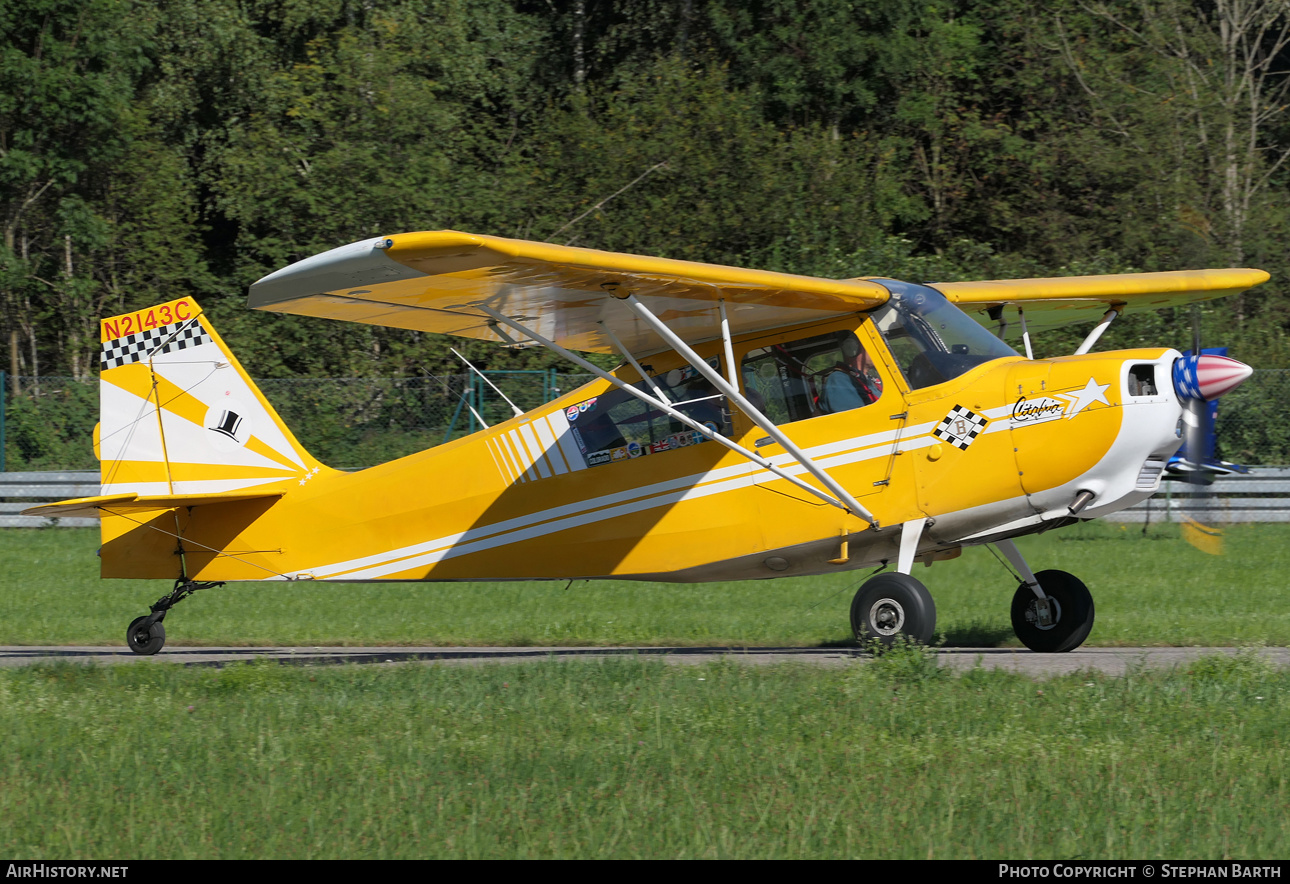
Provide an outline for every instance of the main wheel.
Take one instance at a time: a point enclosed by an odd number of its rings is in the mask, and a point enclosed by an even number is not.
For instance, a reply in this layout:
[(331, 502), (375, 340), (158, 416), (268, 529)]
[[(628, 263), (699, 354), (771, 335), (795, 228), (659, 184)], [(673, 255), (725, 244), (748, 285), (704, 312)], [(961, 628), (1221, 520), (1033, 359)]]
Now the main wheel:
[(1023, 582), (1015, 593), (1011, 606), (1011, 618), (1014, 631), (1020, 641), (1032, 651), (1049, 653), (1068, 652), (1080, 646), (1090, 634), (1094, 621), (1094, 604), (1090, 591), (1077, 577), (1060, 570), (1046, 570), (1035, 575), (1045, 594), (1054, 600), (1055, 623), (1046, 627), (1039, 625), (1036, 607), (1037, 599), (1032, 589)]
[(127, 642), (131, 650), (137, 655), (153, 655), (159, 652), (165, 644), (165, 630), (163, 624), (159, 621), (152, 624), (151, 628), (145, 631), (139, 627), (148, 618), (144, 616), (135, 619), (127, 629)]
[(930, 643), (934, 634), (936, 617), (934, 601), (925, 586), (915, 578), (899, 573), (887, 573), (875, 577), (863, 584), (853, 599), (850, 616), (852, 629), (858, 641), (876, 640), (890, 648), (900, 635), (923, 644)]

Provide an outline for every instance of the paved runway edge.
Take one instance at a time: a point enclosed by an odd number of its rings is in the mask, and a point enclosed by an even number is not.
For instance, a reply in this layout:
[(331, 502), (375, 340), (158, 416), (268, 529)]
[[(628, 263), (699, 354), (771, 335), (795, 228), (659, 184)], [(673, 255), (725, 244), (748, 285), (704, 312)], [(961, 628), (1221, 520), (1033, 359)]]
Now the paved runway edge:
[[(123, 647), (56, 646), (52, 647), (0, 646), (0, 666), (9, 667), (65, 662), (101, 665), (149, 662), (164, 664), (219, 666), (262, 659), (296, 665), (357, 664), (381, 664), (420, 662), (461, 665), (508, 664), (549, 660), (598, 660), (627, 657), (662, 660), (672, 664), (691, 665), (722, 659), (753, 665), (792, 663), (823, 667), (844, 667), (868, 659), (859, 649), (774, 647), (741, 648), (721, 647), (222, 647), (168, 647), (154, 657), (139, 657)], [(1167, 668), (1182, 665), (1207, 654), (1237, 654), (1240, 648), (1087, 648), (1064, 654), (1037, 654), (1024, 649), (972, 648), (937, 649), (940, 665), (962, 672), (973, 668), (1002, 669), (1035, 676), (1091, 671), (1120, 676), (1132, 667)], [(1290, 666), (1290, 648), (1258, 648), (1252, 650), (1279, 666)]]

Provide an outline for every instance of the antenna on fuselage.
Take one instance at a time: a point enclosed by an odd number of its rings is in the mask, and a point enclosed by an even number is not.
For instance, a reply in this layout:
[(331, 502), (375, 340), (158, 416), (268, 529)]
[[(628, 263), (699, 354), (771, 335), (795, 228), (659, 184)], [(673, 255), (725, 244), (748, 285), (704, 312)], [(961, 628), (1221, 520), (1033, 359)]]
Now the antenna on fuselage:
[(511, 408), (515, 417), (522, 416), (524, 412), (515, 405), (483, 372), (478, 369), (468, 360), (454, 348), (450, 348), (451, 352), (455, 355), (473, 372), (481, 378), (496, 392), (502, 397)]

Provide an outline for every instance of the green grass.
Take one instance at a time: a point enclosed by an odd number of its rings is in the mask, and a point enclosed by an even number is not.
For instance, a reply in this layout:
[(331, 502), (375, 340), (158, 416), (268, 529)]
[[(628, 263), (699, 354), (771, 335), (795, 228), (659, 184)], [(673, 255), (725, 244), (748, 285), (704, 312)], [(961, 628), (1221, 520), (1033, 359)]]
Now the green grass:
[[(394, 644), (479, 645), (823, 645), (849, 641), (848, 612), (851, 597), (868, 572), (845, 572), (816, 577), (692, 585), (614, 581), (477, 584), (237, 584), (198, 593), (176, 608), (166, 621), (169, 645), (371, 645)], [(1175, 525), (1153, 526), (1145, 537), (1139, 528), (1092, 523), (1018, 541), (1035, 569), (1060, 568), (1080, 576), (1094, 593), (1098, 616), (1088, 645), (1290, 645), (1290, 525), (1249, 525), (1228, 529), (1226, 557), (1205, 556), (1179, 539)], [(122, 644), (125, 626), (170, 588), (167, 581), (101, 581), (97, 576), (97, 533), (88, 529), (0, 530), (0, 644)], [(950, 646), (1016, 646), (1007, 615), (1015, 582), (986, 548), (974, 548), (958, 559), (913, 572), (930, 587), (938, 607), (938, 630)]]
[(937, 669), (924, 652), (908, 649), (839, 671), (717, 663), (692, 667), (629, 659), (460, 667), (413, 664), (311, 668), (249, 663), (216, 670), (147, 663), (118, 667), (50, 666), (0, 672), (0, 855), (18, 858), (778, 857), (989, 858), (1279, 858), (1290, 852), (1290, 752), (1283, 739), (1290, 709), (1290, 675), (1250, 654), (1208, 658), (1176, 672), (1133, 672), (1122, 678), (1083, 674), (1040, 681), (982, 668), (957, 677)]

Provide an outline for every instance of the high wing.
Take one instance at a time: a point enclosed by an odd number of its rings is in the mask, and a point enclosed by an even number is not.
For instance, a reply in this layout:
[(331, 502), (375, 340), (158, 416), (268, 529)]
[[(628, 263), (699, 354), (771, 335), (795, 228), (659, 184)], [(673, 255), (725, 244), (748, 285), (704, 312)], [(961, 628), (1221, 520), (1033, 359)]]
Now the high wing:
[[(939, 283), (928, 284), (946, 295), (948, 299), (989, 327), (997, 327), (988, 312), (1005, 304), (1023, 308), (1027, 327), (1036, 330), (1101, 319), (1106, 310), (1116, 308), (1123, 313), (1172, 307), (1234, 294), (1267, 281), (1270, 277), (1266, 271), (1252, 269), (1212, 269), (1094, 276)], [(1019, 336), (1022, 331), (1014, 315), (1006, 315), (1009, 336)]]
[[(688, 345), (718, 338), (717, 303), (724, 300), (733, 336), (869, 310), (886, 302), (890, 295), (879, 279), (831, 279), (546, 244), (446, 230), (401, 234), (352, 243), (295, 263), (261, 279), (251, 287), (248, 303), (251, 308), (527, 345), (533, 342), (513, 339), (479, 304), (516, 319), (568, 350), (612, 353), (614, 336), (636, 357), (665, 349), (663, 339), (616, 300), (632, 293)], [(947, 298), (991, 328), (1002, 305), (1024, 308), (1027, 327), (1035, 330), (1100, 319), (1106, 310), (1135, 311), (1183, 305), (1233, 294), (1268, 280), (1269, 275), (1259, 269), (1221, 269), (1077, 277), (933, 283)], [(1010, 335), (1020, 334), (1020, 323), (1005, 313)]]
[(510, 343), (491, 318), (473, 305), (481, 302), (510, 317), (523, 317), (527, 325), (566, 349), (605, 353), (616, 350), (606, 328), (635, 356), (660, 351), (666, 346), (656, 333), (616, 300), (632, 293), (689, 345), (719, 337), (718, 302), (724, 300), (733, 336), (869, 310), (887, 301), (890, 293), (880, 284), (862, 279), (836, 280), (562, 246), (450, 231), (403, 234), (355, 243), (300, 261), (259, 280), (250, 288), (249, 307)]

